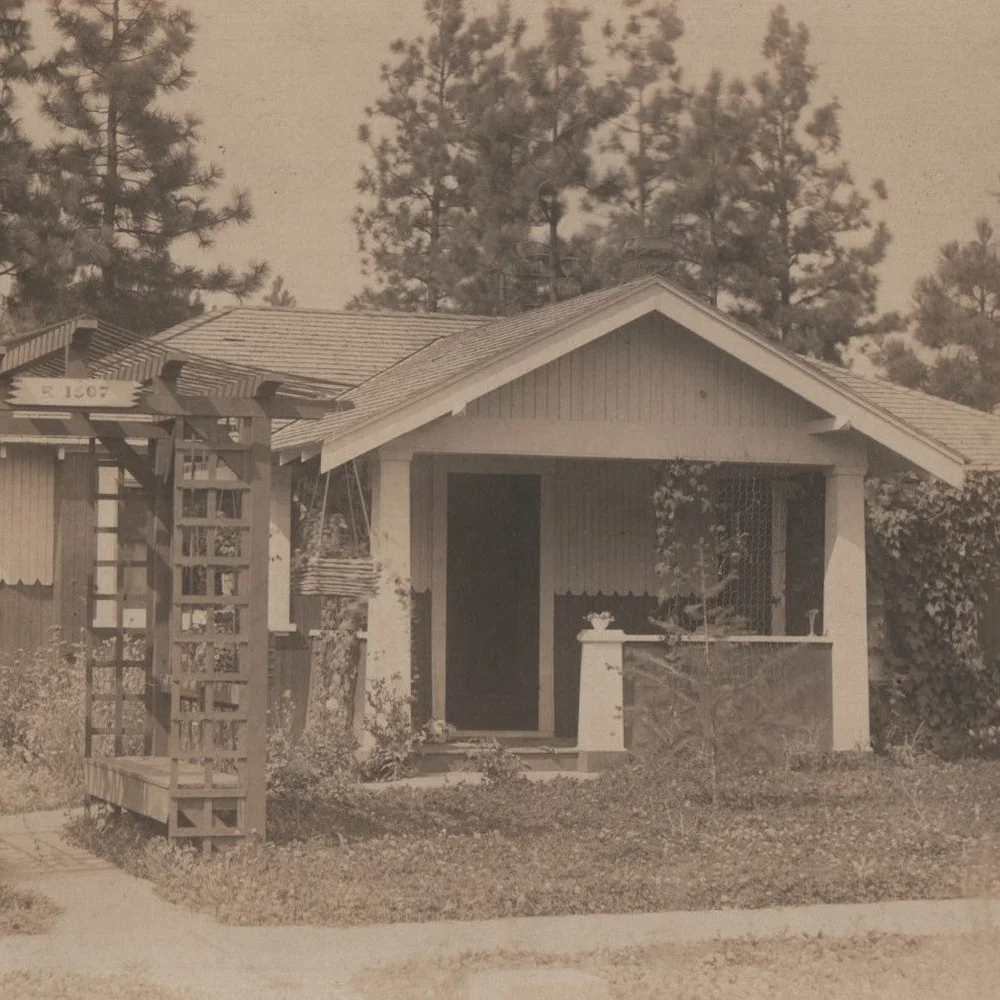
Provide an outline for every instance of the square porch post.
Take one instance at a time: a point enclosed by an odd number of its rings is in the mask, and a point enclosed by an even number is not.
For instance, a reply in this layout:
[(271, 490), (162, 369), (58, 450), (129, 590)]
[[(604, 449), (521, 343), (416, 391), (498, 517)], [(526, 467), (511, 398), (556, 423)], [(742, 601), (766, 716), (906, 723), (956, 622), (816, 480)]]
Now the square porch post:
[(379, 453), (373, 463), (371, 479), (371, 547), (378, 574), (378, 590), (369, 601), (367, 630), (366, 683), (382, 678), (389, 682), (399, 695), (409, 698), (411, 691), (411, 537), (410, 532), (411, 504), (410, 495), (411, 457)]
[(834, 750), (868, 749), (869, 743), (869, 712), (864, 477), (863, 469), (835, 467), (828, 471), (826, 477), (825, 533), (825, 565), (823, 611), (824, 632), (832, 639), (832, 746)]

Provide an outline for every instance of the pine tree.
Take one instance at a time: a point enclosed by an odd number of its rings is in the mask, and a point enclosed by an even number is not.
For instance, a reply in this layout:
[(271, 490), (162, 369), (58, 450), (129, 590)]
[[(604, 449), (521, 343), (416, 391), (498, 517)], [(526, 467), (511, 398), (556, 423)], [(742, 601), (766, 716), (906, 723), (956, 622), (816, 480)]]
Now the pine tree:
[(465, 146), (472, 165), (469, 181), (469, 208), (456, 239), (467, 269), (454, 288), (459, 311), (483, 315), (502, 315), (520, 312), (545, 300), (540, 296), (537, 269), (531, 256), (534, 197), (532, 166), (534, 126), (526, 81), (513, 71), (521, 50), (524, 22), (515, 22), (504, 40), (483, 55), (461, 96)]
[[(753, 79), (758, 121), (753, 137), (752, 159), (756, 175), (752, 197), (754, 204), (751, 237), (734, 291), (737, 299), (735, 313), (792, 349), (837, 359), (839, 347), (852, 337), (873, 330), (878, 282), (876, 268), (884, 259), (891, 236), (884, 224), (872, 221), (870, 200), (857, 191), (848, 163), (839, 158), (841, 138), (837, 100), (813, 108), (811, 94), (817, 70), (808, 60), (809, 30), (802, 24), (792, 27), (783, 5), (773, 9), (762, 52), (771, 66)], [(879, 180), (872, 186), (876, 198), (886, 198), (885, 186)]]
[(624, 161), (624, 174), (619, 200), (626, 208), (615, 221), (619, 229), (631, 230), (637, 235), (645, 235), (649, 226), (649, 215), (655, 195), (667, 177), (671, 160), (677, 149), (683, 96), (680, 86), (681, 72), (677, 64), (675, 44), (683, 34), (683, 24), (673, 3), (651, 2), (647, 0), (621, 0), (625, 16), (623, 25), (619, 28), (610, 20), (604, 26), (608, 55), (622, 65), (613, 77), (628, 97), (628, 108), (613, 123), (609, 140), (603, 146), (603, 151), (615, 154)]
[(92, 236), (98, 248), (81, 262), (69, 293), (75, 308), (87, 309), (139, 332), (170, 326), (201, 310), (201, 293), (230, 293), (242, 299), (260, 288), (267, 268), (255, 262), (242, 274), (223, 264), (207, 270), (178, 262), (174, 254), (186, 244), (203, 250), (211, 247), (218, 232), (231, 224), (244, 225), (253, 217), (247, 193), (238, 190), (224, 206), (214, 209), (207, 200), (224, 176), (217, 166), (198, 162), (199, 120), (191, 115), (179, 116), (165, 109), (160, 99), (186, 90), (194, 76), (185, 61), (194, 41), (195, 26), (189, 12), (162, 0), (48, 0), (49, 13), (62, 42), (51, 62), (41, 110), (58, 127), (58, 140), (50, 152), (53, 190), (75, 227)]
[(272, 281), (269, 292), (263, 296), (263, 300), (267, 305), (277, 308), (294, 308), (297, 303), (296, 297), (284, 286), (284, 277), (279, 274)]
[(598, 177), (595, 171), (591, 146), (599, 129), (619, 116), (627, 106), (627, 94), (614, 80), (597, 85), (590, 79), (591, 58), (587, 55), (583, 28), (590, 11), (561, 4), (546, 8), (544, 42), (520, 51), (514, 65), (515, 72), (524, 82), (532, 131), (531, 148), (520, 183), (532, 193), (532, 223), (540, 232), (533, 256), (540, 286), (551, 302), (580, 293), (583, 270), (578, 259), (569, 253), (561, 227), (571, 209), (572, 195), (589, 195), (599, 200), (612, 196), (617, 188), (614, 176)]
[(975, 224), (975, 238), (965, 243), (953, 241), (942, 246), (934, 274), (921, 278), (915, 285), (910, 322), (915, 339), (929, 351), (925, 361), (904, 340), (894, 339), (887, 342), (877, 356), (889, 379), (985, 410), (991, 410), (1000, 403), (1000, 256), (993, 228), (987, 219), (981, 218)]
[(756, 123), (756, 110), (748, 96), (746, 86), (738, 79), (726, 83), (720, 71), (713, 71), (704, 87), (691, 93), (686, 102), (686, 111), (675, 149), (665, 171), (669, 184), (656, 200), (652, 214), (652, 231), (661, 237), (666, 258), (672, 263), (671, 275), (699, 293), (715, 306), (733, 285), (735, 270), (746, 256), (751, 224), (751, 195), (754, 179), (751, 160), (751, 140)]
[(454, 291), (475, 267), (468, 254), (468, 215), (473, 211), (470, 200), (475, 168), (469, 145), (466, 96), (477, 72), (488, 62), (489, 54), (517, 29), (504, 4), (490, 17), (467, 23), (464, 0), (424, 0), (425, 17), (431, 29), (427, 37), (395, 41), (391, 48), (396, 61), (382, 65), (383, 94), (367, 111), (358, 135), (369, 154), (356, 187), (364, 199), (353, 215), (363, 259), (364, 274), (373, 281), (348, 307), (435, 311), (461, 308)]
[[(0, 277), (15, 278), (23, 265), (23, 249), (26, 243), (25, 216), (30, 210), (33, 149), (30, 142), (22, 132), (15, 108), (15, 85), (31, 78), (28, 55), (32, 48), (30, 26), (24, 15), (25, 0), (0, 0)], [(12, 319), (4, 322), (12, 329)]]
[(48, 318), (47, 314), (25, 307), (24, 301), (36, 291), (44, 291), (51, 300), (66, 283), (74, 262), (76, 242), (72, 230), (66, 226), (57, 201), (49, 197), (45, 184), (45, 173), (37, 150), (22, 130), (16, 104), (16, 86), (34, 82), (37, 68), (29, 62), (32, 46), (30, 25), (24, 14), (25, 0), (0, 0), (0, 278), (6, 279), (6, 294), (0, 320), (0, 338), (20, 332)]

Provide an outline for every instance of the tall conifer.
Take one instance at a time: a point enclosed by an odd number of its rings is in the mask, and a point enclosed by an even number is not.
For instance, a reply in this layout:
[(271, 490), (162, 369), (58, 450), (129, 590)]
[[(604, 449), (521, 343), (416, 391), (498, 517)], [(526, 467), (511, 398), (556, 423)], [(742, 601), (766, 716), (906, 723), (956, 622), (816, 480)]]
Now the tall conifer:
[(257, 262), (241, 273), (224, 264), (206, 270), (177, 260), (177, 252), (185, 245), (208, 249), (221, 229), (250, 222), (252, 214), (248, 194), (237, 190), (230, 201), (216, 209), (208, 200), (224, 175), (215, 164), (201, 164), (197, 155), (200, 121), (192, 115), (180, 115), (166, 109), (162, 99), (186, 90), (194, 76), (186, 62), (196, 29), (190, 13), (163, 0), (49, 0), (48, 9), (62, 42), (48, 69), (41, 109), (58, 128), (58, 140), (51, 151), (52, 185), (74, 226), (92, 236), (96, 247), (81, 263), (69, 292), (74, 308), (86, 309), (140, 332), (169, 326), (200, 311), (202, 292), (226, 292), (242, 298), (260, 289), (267, 266)]
[[(773, 9), (762, 52), (771, 66), (753, 79), (758, 121), (751, 141), (754, 174), (752, 234), (735, 288), (737, 314), (792, 349), (837, 358), (840, 346), (853, 336), (869, 332), (876, 321), (877, 267), (885, 257), (890, 238), (886, 225), (872, 221), (870, 200), (858, 191), (847, 162), (841, 159), (840, 106), (836, 100), (814, 107), (811, 99), (817, 71), (808, 58), (809, 30), (802, 24), (792, 25), (783, 6)], [(872, 190), (877, 198), (886, 198), (884, 184), (876, 181)]]

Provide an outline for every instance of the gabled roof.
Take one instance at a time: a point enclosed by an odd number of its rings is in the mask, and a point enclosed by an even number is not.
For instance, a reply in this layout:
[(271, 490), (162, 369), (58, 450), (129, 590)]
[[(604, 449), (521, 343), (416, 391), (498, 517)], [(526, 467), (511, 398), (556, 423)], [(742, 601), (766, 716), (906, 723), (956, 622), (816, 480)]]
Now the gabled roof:
[[(274, 444), (284, 459), (293, 459), (322, 442), (324, 468), (339, 465), (464, 406), (468, 402), (606, 334), (647, 313), (657, 311), (866, 436), (947, 481), (959, 483), (967, 465), (1000, 467), (1000, 435), (992, 438), (994, 417), (946, 403), (947, 418), (934, 402), (928, 402), (926, 415), (906, 391), (900, 394), (884, 391), (880, 383), (795, 355), (659, 276), (648, 276), (629, 283), (584, 295), (513, 317), (497, 319), (431, 343), (343, 396), (355, 405), (352, 411), (332, 414), (312, 424), (294, 424), (276, 433)], [(966, 415), (960, 419), (952, 412), (956, 408)], [(929, 398), (917, 393), (916, 400), (927, 402)]]
[(154, 340), (172, 347), (229, 362), (257, 365), (334, 382), (345, 387), (355, 387), (438, 339), (490, 322), (488, 318), (464, 315), (337, 311), (243, 306), (214, 310), (155, 335)]
[(0, 375), (18, 371), (38, 376), (57, 376), (62, 374), (64, 353), (79, 329), (91, 330), (89, 352), (92, 359), (100, 360), (123, 348), (129, 348), (146, 339), (121, 327), (85, 316), (78, 316), (34, 330), (0, 346)]

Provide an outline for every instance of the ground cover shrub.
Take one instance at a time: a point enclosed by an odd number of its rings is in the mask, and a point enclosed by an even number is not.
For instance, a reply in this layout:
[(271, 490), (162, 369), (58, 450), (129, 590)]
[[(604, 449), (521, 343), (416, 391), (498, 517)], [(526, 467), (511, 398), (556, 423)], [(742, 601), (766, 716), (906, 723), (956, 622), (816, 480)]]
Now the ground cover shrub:
[(67, 805), (78, 802), (82, 794), (83, 723), (85, 678), (82, 647), (62, 642), (55, 631), (49, 642), (31, 653), (23, 651), (12, 657), (0, 657), (0, 812), (16, 812)]
[(49, 930), (60, 910), (52, 901), (43, 896), (22, 890), (17, 890), (8, 884), (0, 881), (0, 937), (17, 934), (39, 934)]
[[(904, 768), (871, 754), (857, 754), (843, 767), (817, 759), (809, 769), (726, 767), (721, 771), (718, 802), (714, 807), (700, 772), (652, 755), (587, 783), (569, 779), (416, 789), (354, 790), (314, 826), (298, 826), (299, 840), (252, 841), (205, 858), (198, 849), (172, 846), (136, 820), (75, 821), (74, 840), (152, 881), (166, 898), (234, 923), (339, 925), (450, 918), (473, 919), (514, 915), (648, 911), (993, 895), (1000, 893), (1000, 763), (986, 761), (955, 763), (924, 761)], [(269, 829), (280, 831), (280, 803), (270, 804)]]

